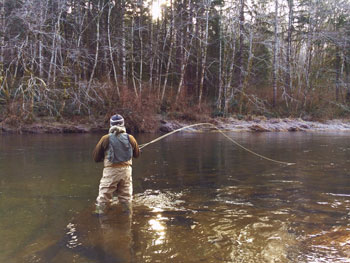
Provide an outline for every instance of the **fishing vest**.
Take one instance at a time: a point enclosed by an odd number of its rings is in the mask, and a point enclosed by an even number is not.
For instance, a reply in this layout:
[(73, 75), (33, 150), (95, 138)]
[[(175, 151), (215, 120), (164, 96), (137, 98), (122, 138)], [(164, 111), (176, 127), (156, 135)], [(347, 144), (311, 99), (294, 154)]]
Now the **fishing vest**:
[(117, 134), (111, 133), (110, 132), (109, 137), (108, 159), (111, 163), (118, 163), (125, 162), (129, 161), (132, 157), (133, 155), (133, 151), (132, 146), (129, 141), (129, 135), (126, 133), (121, 133)]

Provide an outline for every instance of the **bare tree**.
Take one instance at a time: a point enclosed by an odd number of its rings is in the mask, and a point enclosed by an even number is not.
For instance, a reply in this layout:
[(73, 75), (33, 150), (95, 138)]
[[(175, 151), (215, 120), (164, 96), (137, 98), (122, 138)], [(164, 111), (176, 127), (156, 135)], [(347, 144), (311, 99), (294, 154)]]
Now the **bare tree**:
[(0, 72), (1, 82), (5, 81), (4, 80), (4, 58), (5, 40), (5, 33), (6, 35), (5, 29), (6, 25), (5, 10), (5, 0), (2, 0), (0, 3)]
[(202, 100), (203, 93), (204, 81), (206, 69), (207, 56), (208, 44), (208, 38), (209, 18), (209, 7), (210, 1), (206, 0), (204, 0), (204, 29), (202, 30), (201, 49), (201, 71), (200, 76), (199, 93), (198, 104), (200, 108)]
[(100, 46), (100, 20), (103, 7), (102, 9), (101, 7), (102, 5), (100, 0), (98, 0), (97, 5), (96, 24), (96, 42), (95, 57), (93, 66), (92, 71), (90, 75), (89, 82), (88, 81), (87, 96), (92, 83), (98, 62)]
[(164, 100), (166, 88), (170, 70), (171, 61), (173, 52), (173, 48), (174, 44), (176, 41), (176, 30), (174, 26), (174, 18), (175, 14), (174, 13), (174, 9), (172, 0), (170, 0), (171, 10), (171, 16), (170, 35), (169, 40), (170, 38), (170, 42), (169, 53), (166, 68), (165, 77), (162, 90), (161, 97), (161, 102), (165, 101)]
[(107, 34), (108, 38), (109, 51), (111, 64), (112, 64), (113, 73), (115, 85), (115, 89), (116, 87), (118, 97), (120, 98), (120, 93), (118, 79), (117, 74), (116, 67), (114, 62), (112, 45), (111, 40), (111, 33), (110, 26), (111, 12), (114, 6), (112, 3), (112, 2), (109, 3), (108, 16), (108, 20), (107, 24), (108, 32)]
[(140, 48), (139, 55), (140, 53), (139, 70), (139, 93), (141, 97), (142, 92), (142, 88), (143, 72), (143, 63), (144, 63), (143, 59), (144, 55), (143, 52), (144, 47), (143, 38), (143, 25), (142, 21), (143, 17), (143, 0), (139, 0), (138, 6), (139, 6), (140, 11), (138, 27), (138, 32), (140, 44)]
[(276, 107), (277, 99), (277, 84), (278, 64), (278, 58), (277, 60), (278, 52), (278, 40), (279, 42), (278, 33), (278, 24), (279, 22), (278, 17), (278, 13), (279, 5), (278, 0), (275, 0), (275, 4), (274, 21), (274, 36), (273, 55), (273, 107)]
[(244, 39), (244, 31), (245, 15), (244, 17), (245, 0), (240, 0), (239, 22), (239, 48), (237, 56), (237, 66), (239, 71), (238, 78), (238, 89), (241, 90), (242, 90), (243, 85), (244, 71), (243, 59)]
[(290, 96), (291, 96), (292, 91), (292, 87), (291, 68), (292, 46), (292, 41), (293, 21), (294, 17), (293, 12), (294, 4), (294, 0), (287, 0), (288, 2), (289, 13), (288, 18), (287, 41), (286, 60), (286, 72), (285, 85), (288, 91)]
[(121, 40), (122, 47), (121, 51), (122, 61), (122, 81), (124, 86), (127, 86), (127, 76), (126, 69), (127, 71), (126, 64), (126, 33), (125, 14), (125, 8), (126, 10), (125, 0), (121, 0), (121, 29), (122, 33)]
[(181, 55), (180, 78), (177, 90), (176, 97), (175, 101), (177, 102), (178, 99), (181, 92), (183, 88), (186, 70), (189, 60), (191, 53), (194, 36), (192, 23), (193, 19), (191, 10), (192, 10), (191, 0), (188, 0), (188, 10), (189, 8), (187, 19), (185, 26), (185, 33), (182, 39), (183, 39), (183, 43), (180, 48), (181, 48)]
[(218, 69), (219, 81), (218, 96), (217, 98), (216, 105), (220, 112), (223, 110), (223, 102), (222, 104), (223, 96), (223, 83), (224, 85), (223, 76), (223, 63), (222, 58), (223, 54), (222, 36), (223, 32), (222, 27), (222, 18), (221, 20), (222, 12), (222, 8), (220, 5), (220, 10), (219, 15), (220, 13), (219, 26), (219, 71)]
[(49, 83), (53, 83), (54, 86), (56, 81), (57, 64), (58, 54), (60, 46), (61, 37), (60, 33), (61, 29), (61, 18), (65, 8), (66, 8), (66, 4), (65, 1), (63, 1), (57, 3), (58, 13), (57, 19), (54, 24), (53, 41), (52, 39), (51, 56), (49, 69), (48, 76), (48, 81)]

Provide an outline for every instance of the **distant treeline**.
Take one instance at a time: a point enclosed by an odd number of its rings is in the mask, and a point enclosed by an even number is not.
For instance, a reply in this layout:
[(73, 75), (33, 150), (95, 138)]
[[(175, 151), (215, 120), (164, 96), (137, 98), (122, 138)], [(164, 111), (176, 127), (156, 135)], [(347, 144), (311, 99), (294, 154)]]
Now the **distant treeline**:
[[(143, 103), (151, 105), (159, 112), (180, 111), (186, 109), (208, 109), (217, 116), (232, 114), (253, 114), (328, 117), (346, 115), (350, 110), (350, 22), (350, 0), (170, 0), (166, 1), (148, 0), (0, 0), (0, 113), (6, 116), (15, 115), (30, 119), (34, 116), (63, 116), (100, 114), (128, 107), (132, 112), (134, 102), (142, 112)], [(157, 12), (159, 1), (163, 4)]]

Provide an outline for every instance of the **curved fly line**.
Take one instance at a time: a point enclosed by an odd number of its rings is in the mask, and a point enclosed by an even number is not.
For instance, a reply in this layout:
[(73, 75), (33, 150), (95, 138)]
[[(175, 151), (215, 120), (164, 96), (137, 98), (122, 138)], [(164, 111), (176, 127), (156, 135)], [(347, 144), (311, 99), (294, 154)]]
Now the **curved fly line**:
[(281, 161), (273, 159), (270, 158), (255, 152), (245, 147), (224, 133), (223, 131), (213, 124), (209, 123), (197, 123), (180, 128), (161, 136), (147, 143), (143, 144), (141, 144), (139, 148), (141, 149), (149, 145), (159, 141), (173, 134), (181, 131), (182, 130), (197, 126), (210, 126), (215, 129), (220, 133), (226, 138), (233, 143), (244, 150), (260, 158), (276, 163), (291, 166), (289, 165), (294, 165), (295, 163)]

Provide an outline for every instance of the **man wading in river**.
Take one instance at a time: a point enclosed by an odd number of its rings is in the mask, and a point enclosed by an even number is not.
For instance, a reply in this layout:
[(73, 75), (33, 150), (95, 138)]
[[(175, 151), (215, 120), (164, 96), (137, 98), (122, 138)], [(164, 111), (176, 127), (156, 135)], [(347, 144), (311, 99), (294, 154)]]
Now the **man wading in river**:
[(112, 200), (114, 192), (116, 193), (119, 201), (126, 212), (130, 212), (130, 207), (132, 199), (132, 157), (136, 158), (140, 155), (140, 151), (137, 142), (133, 136), (126, 133), (123, 116), (117, 114), (110, 117), (110, 125), (109, 134), (103, 136), (96, 146), (93, 152), (93, 157), (95, 162), (99, 162), (104, 161), (103, 175), (100, 181), (99, 190), (99, 194), (96, 201), (96, 214), (102, 214), (106, 212)]

